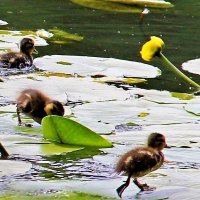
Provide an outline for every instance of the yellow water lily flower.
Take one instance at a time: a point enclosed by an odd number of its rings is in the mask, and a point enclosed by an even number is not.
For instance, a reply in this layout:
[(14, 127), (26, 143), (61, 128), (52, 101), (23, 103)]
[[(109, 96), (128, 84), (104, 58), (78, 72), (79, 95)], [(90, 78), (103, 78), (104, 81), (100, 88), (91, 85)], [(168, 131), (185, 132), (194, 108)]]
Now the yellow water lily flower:
[(165, 44), (161, 38), (155, 36), (151, 36), (151, 37), (150, 41), (146, 42), (142, 47), (142, 48), (140, 52), (142, 59), (146, 61), (150, 61), (154, 58), (152, 57), (158, 56), (165, 66), (169, 68), (169, 69), (180, 77), (185, 81), (190, 84), (190, 85), (199, 89), (200, 87), (200, 85), (195, 82), (188, 77), (184, 74), (177, 68), (163, 55), (162, 50)]
[(153, 57), (157, 55), (158, 57), (160, 53), (161, 52), (163, 47), (164, 47), (164, 43), (162, 39), (158, 37), (154, 36), (151, 36), (151, 37), (150, 41), (146, 42), (143, 46), (141, 51), (140, 52), (142, 59), (146, 61), (151, 61)]

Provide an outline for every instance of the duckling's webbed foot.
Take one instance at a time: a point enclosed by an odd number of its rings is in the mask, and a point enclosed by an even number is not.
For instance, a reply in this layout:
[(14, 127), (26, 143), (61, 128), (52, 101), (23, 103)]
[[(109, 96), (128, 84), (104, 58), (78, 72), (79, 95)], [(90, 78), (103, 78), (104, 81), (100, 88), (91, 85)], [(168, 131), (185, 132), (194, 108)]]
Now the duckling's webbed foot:
[(116, 190), (118, 194), (118, 195), (121, 199), (122, 194), (124, 191), (129, 185), (131, 176), (129, 176), (127, 180), (126, 180), (124, 184), (123, 184), (118, 188)]
[(151, 187), (146, 184), (147, 183), (143, 184), (142, 184), (135, 178), (133, 181), (135, 185), (137, 185), (140, 190), (143, 191), (151, 191), (155, 189), (155, 187)]

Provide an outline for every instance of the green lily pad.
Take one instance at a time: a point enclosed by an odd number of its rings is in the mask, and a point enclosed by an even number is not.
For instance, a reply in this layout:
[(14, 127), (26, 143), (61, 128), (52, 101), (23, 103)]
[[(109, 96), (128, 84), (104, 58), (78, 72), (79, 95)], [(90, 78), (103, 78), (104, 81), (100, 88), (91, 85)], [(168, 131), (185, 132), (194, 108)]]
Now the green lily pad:
[(33, 165), (27, 162), (18, 161), (10, 160), (0, 160), (0, 176), (7, 176), (17, 174), (21, 174), (27, 172), (32, 166)]
[(85, 38), (76, 34), (72, 34), (62, 30), (58, 29), (51, 29), (49, 30), (48, 31), (53, 34), (53, 36), (46, 39), (50, 42), (56, 44), (67, 44), (72, 41), (77, 42), (79, 42), (83, 40)]
[(107, 0), (105, 1), (114, 2), (126, 4), (135, 5), (144, 7), (147, 6), (145, 7), (161, 8), (170, 8), (174, 6), (174, 5), (169, 2), (168, 2), (161, 0)]
[(85, 146), (100, 147), (112, 147), (112, 143), (107, 140), (98, 134), (88, 128), (84, 126), (79, 123), (69, 119), (58, 116), (46, 116), (42, 121), (42, 128), (44, 136), (44, 138), (53, 141), (60, 143), (75, 145)]
[(134, 13), (138, 13), (142, 11), (142, 9), (140, 8), (127, 5), (125, 5), (118, 3), (113, 2), (109, 2), (106, 0), (71, 0), (72, 2), (82, 6), (88, 7), (90, 8), (103, 10), (108, 11), (117, 12)]

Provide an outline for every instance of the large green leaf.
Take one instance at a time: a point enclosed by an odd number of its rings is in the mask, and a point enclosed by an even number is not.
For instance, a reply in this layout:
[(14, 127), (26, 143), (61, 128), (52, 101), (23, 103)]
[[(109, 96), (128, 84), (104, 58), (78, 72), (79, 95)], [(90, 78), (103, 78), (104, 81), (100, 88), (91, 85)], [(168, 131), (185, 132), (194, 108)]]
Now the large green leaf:
[(61, 143), (67, 144), (85, 146), (102, 147), (112, 147), (112, 143), (111, 143), (107, 140), (88, 128), (70, 119), (61, 117), (60, 116), (56, 116), (50, 115), (52, 116), (46, 116), (42, 121), (42, 129), (44, 136), (45, 139), (47, 139)]

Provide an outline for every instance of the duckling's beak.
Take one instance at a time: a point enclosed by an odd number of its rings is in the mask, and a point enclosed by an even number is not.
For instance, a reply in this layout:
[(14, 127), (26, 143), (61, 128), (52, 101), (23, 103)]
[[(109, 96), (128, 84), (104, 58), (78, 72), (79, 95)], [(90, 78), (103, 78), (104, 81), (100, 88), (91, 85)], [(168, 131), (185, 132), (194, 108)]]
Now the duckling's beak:
[(34, 54), (38, 54), (38, 51), (34, 48), (33, 52)]

